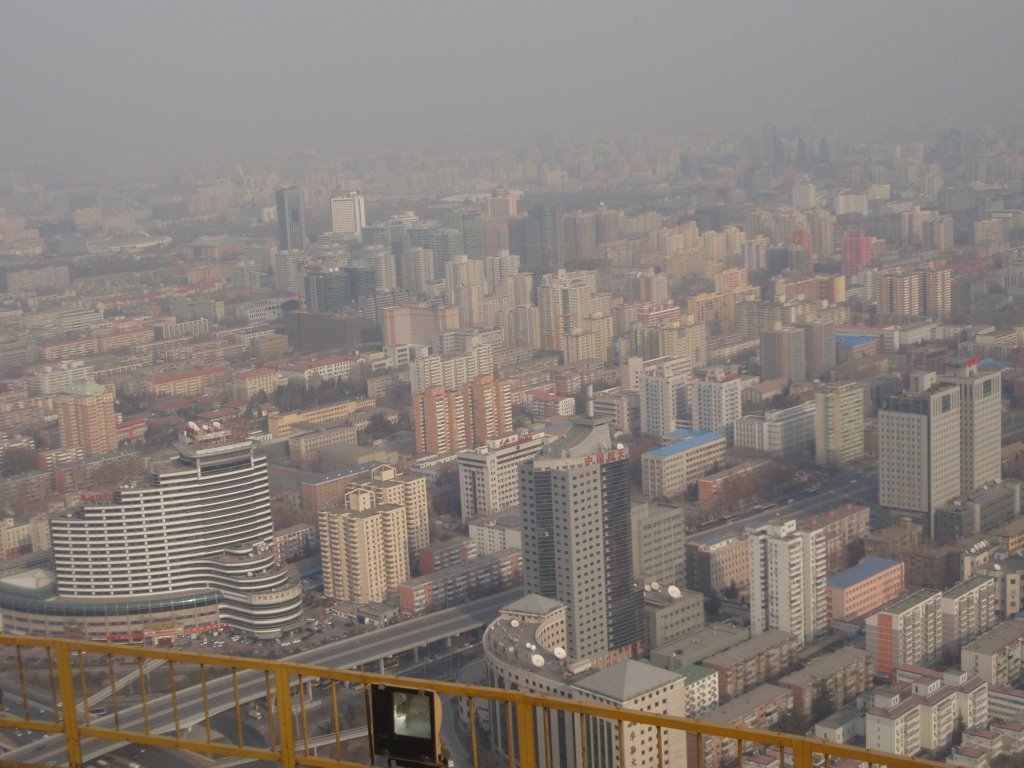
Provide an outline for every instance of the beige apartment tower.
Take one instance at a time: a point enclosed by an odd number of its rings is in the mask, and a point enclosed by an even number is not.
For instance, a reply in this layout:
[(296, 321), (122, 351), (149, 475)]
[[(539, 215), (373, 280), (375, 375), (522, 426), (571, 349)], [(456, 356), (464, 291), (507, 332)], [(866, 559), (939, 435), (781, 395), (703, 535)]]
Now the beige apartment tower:
[(410, 577), (405, 508), (392, 504), (377, 505), (371, 492), (365, 489), (353, 489), (346, 494), (346, 508), (325, 510), (320, 513), (321, 553), (325, 594), (328, 598), (361, 604), (382, 602), (395, 593), (399, 584)]
[(848, 383), (827, 386), (815, 393), (815, 459), (818, 464), (845, 465), (864, 457), (864, 405), (862, 389), (857, 384)]
[(61, 445), (65, 447), (81, 447), (86, 456), (99, 456), (116, 450), (118, 445), (117, 430), (117, 420), (114, 410), (114, 392), (112, 387), (108, 388), (92, 382), (84, 382), (71, 385), (66, 392), (58, 397), (57, 404)]

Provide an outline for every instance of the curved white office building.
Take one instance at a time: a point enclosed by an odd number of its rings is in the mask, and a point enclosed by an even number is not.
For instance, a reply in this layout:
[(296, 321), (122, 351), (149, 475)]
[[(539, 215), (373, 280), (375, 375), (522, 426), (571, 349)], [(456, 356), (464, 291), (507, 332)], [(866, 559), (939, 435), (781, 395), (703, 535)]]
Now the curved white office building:
[(267, 459), (249, 443), (181, 445), (177, 459), (154, 464), (147, 479), (122, 485), (107, 503), (86, 505), (50, 522), (56, 596), (43, 612), (54, 613), (59, 605), (69, 605), (69, 613), (79, 613), (86, 604), (96, 611), (102, 605), (123, 616), (125, 603), (139, 604), (140, 599), (172, 597), (209, 603), (211, 592), (216, 592), (220, 623), (262, 637), (275, 637), (302, 621), (301, 585), (274, 562)]

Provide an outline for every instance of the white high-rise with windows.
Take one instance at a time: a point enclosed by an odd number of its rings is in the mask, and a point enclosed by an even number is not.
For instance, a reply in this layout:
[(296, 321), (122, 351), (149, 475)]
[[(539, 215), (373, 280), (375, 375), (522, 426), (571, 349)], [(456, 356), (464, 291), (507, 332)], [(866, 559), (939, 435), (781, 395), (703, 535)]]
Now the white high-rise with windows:
[(525, 432), (487, 440), (486, 446), (462, 451), (457, 454), (459, 473), (462, 517), (464, 522), (496, 514), (502, 509), (519, 503), (520, 497), (518, 474), (519, 465), (534, 458), (538, 454), (545, 442), (542, 435)]
[(768, 630), (785, 631), (808, 643), (827, 629), (827, 549), (823, 531), (797, 530), (795, 519), (781, 523), (772, 523), (748, 530), (748, 543), (750, 574), (750, 613), (752, 634), (759, 634)]
[(208, 433), (198, 443), (180, 444), (177, 459), (154, 463), (148, 478), (123, 483), (106, 503), (93, 503), (51, 520), (51, 541), (58, 596), (91, 602), (114, 615), (150, 603), (153, 614), (176, 600), (182, 605), (216, 589), (222, 622), (260, 637), (272, 638), (302, 622), (302, 587), (285, 569), (274, 565), (267, 457), (249, 441), (232, 443)]
[(687, 387), (692, 377), (692, 360), (684, 356), (670, 356), (647, 361), (643, 364), (643, 374), (639, 377), (640, 423), (641, 432), (653, 435), (664, 435), (677, 429), (677, 421), (686, 409)]
[(714, 369), (703, 379), (696, 378), (691, 381), (689, 399), (693, 428), (698, 430), (715, 432), (726, 437), (730, 436), (733, 423), (742, 416), (741, 408), (742, 398), (742, 381), (738, 374), (726, 374), (723, 369)]
[(331, 199), (331, 210), (332, 232), (336, 234), (349, 234), (361, 237), (362, 229), (366, 226), (365, 207), (364, 199), (358, 191), (354, 191)]

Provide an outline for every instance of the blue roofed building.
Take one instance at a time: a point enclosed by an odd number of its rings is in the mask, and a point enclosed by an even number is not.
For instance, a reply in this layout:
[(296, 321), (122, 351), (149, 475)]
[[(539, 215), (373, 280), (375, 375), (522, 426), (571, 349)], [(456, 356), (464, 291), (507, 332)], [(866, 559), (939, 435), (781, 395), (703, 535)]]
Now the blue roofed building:
[(900, 598), (905, 590), (904, 562), (875, 557), (864, 557), (860, 563), (828, 578), (826, 583), (829, 621), (852, 621), (865, 616)]
[(659, 448), (646, 452), (641, 457), (643, 494), (656, 498), (668, 498), (682, 494), (692, 484), (705, 475), (718, 470), (725, 464), (726, 439), (717, 433), (684, 428), (675, 430), (663, 436), (663, 440), (666, 444)]

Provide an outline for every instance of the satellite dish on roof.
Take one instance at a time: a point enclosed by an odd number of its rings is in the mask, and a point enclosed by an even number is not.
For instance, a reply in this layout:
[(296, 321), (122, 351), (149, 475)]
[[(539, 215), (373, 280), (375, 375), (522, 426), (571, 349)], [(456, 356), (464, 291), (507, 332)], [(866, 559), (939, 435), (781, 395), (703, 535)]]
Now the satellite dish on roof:
[(678, 587), (674, 585), (670, 585), (667, 589), (668, 595), (674, 599), (677, 599), (681, 597), (681, 591)]
[(651, 589), (655, 591), (660, 591), (661, 587), (659, 583), (656, 581), (652, 581), (650, 585)]
[(646, 592), (650, 592), (651, 590), (651, 586), (649, 585), (645, 585), (644, 587), (644, 591)]
[(535, 667), (539, 668), (544, 667), (545, 661), (543, 656), (535, 653), (531, 657), (531, 662)]
[(187, 425), (190, 430), (195, 431), (199, 429), (199, 426), (193, 421), (189, 421), (188, 420)]
[(212, 425), (214, 429), (220, 429), (222, 425), (219, 421), (213, 421)]
[(512, 619), (510, 623), (510, 624), (513, 628), (517, 628), (521, 625), (518, 619)]
[(567, 654), (566, 650), (562, 646), (558, 646), (553, 649), (553, 654), (557, 659), (562, 660), (566, 658)]

